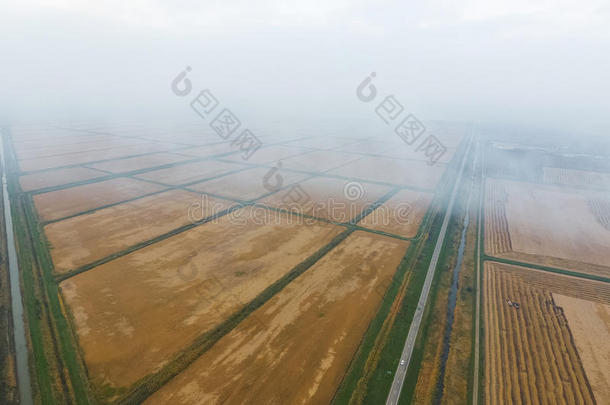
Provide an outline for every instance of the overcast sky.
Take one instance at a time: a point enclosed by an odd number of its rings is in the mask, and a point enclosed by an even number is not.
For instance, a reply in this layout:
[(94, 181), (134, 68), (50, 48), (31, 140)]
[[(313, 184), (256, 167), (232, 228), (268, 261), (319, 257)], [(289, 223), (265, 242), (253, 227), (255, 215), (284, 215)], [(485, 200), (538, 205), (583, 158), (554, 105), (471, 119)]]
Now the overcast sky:
[(428, 2), (335, 0), (315, 1), (167, 1), (91, 0), (0, 1), (0, 38), (2, 90), (0, 94), (0, 121), (9, 123), (25, 121), (114, 118), (137, 120), (171, 118), (191, 114), (186, 100), (171, 93), (170, 82), (187, 66), (193, 68), (189, 75), (195, 90), (209, 88), (221, 102), (255, 127), (273, 121), (336, 119), (338, 123), (373, 115), (373, 106), (359, 101), (354, 90), (371, 71), (376, 73), (374, 83), (381, 96), (392, 94), (411, 112), (424, 119), (471, 121), (494, 121), (606, 134), (610, 127), (610, 1), (432, 1)]

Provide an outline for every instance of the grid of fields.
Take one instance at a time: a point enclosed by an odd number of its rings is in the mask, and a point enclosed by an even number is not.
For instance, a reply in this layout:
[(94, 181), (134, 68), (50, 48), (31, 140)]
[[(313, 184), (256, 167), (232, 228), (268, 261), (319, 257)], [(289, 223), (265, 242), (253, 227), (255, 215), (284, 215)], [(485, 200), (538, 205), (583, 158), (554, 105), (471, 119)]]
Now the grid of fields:
[[(259, 135), (263, 145), (247, 160), (238, 146), (196, 126), (154, 127), (108, 125), (75, 128), (17, 127), (11, 130), (10, 141), (19, 196), (34, 237), (40, 229), (39, 263), (46, 288), (55, 289), (62, 313), (67, 319), (92, 402), (149, 403), (329, 403), (337, 389), (397, 269), (420, 228), (462, 134), (449, 138), (447, 155), (436, 165), (429, 165), (425, 157), (389, 134), (384, 137), (339, 133), (332, 137)], [(72, 397), (70, 380), (58, 375), (52, 383)], [(249, 389), (259, 383), (260, 390)], [(294, 372), (303, 368), (308, 374)]]

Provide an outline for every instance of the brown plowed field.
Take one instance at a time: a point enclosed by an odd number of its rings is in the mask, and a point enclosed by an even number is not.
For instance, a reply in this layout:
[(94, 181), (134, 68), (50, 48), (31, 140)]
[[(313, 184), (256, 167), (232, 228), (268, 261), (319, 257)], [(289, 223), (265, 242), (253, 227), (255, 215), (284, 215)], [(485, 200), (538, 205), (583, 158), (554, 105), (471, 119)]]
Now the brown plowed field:
[(192, 343), (194, 339), (219, 324), (254, 298), (264, 289), (332, 240), (343, 228), (324, 223), (307, 225), (290, 222), (287, 214), (278, 214), (272, 223), (263, 224), (252, 216), (259, 215), (259, 211), (239, 210), (235, 215), (223, 217), (166, 239), (63, 281), (60, 286), (67, 307), (73, 316), (79, 340), (90, 377), (96, 386), (128, 387), (142, 377), (161, 368), (172, 356)]
[[(583, 288), (591, 287), (590, 295), (602, 290), (602, 300), (610, 295), (610, 284), (578, 279), (519, 267), (487, 262), (484, 271), (485, 370), (486, 403), (490, 405), (531, 403), (550, 404), (594, 404), (593, 394), (571, 331), (563, 310), (554, 302), (553, 293), (557, 292), (568, 295), (581, 295)], [(507, 300), (520, 303), (520, 310), (508, 305)]]
[(409, 243), (373, 234), (357, 231), (340, 244), (251, 315), (185, 370), (149, 398), (145, 404), (205, 405), (220, 404), (328, 404), (341, 380), (382, 297), (376, 290), (379, 286), (388, 284)]

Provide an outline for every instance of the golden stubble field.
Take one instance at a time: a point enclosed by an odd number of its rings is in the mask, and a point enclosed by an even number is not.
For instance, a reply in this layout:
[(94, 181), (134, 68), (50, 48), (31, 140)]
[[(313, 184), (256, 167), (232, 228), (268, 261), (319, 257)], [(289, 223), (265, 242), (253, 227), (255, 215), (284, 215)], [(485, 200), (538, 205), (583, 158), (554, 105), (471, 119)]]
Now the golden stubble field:
[(108, 173), (88, 168), (80, 167), (76, 167), (72, 168), (60, 169), (49, 171), (39, 172), (27, 175), (24, 175), (19, 178), (20, 184), (22, 191), (31, 191), (49, 187), (53, 187), (71, 183), (79, 182), (107, 176)]
[(73, 316), (79, 340), (90, 377), (96, 385), (107, 384), (114, 387), (128, 387), (139, 379), (163, 366), (171, 356), (187, 346), (198, 336), (216, 326), (255, 297), (264, 289), (323, 246), (344, 229), (330, 224), (310, 221), (305, 225), (289, 214), (276, 214), (273, 222), (260, 217), (261, 212), (242, 209), (234, 213), (184, 232), (65, 280), (59, 285), (67, 307)]
[(388, 284), (408, 246), (408, 242), (360, 231), (356, 231), (319, 261), (251, 315), (190, 366), (149, 398), (145, 404), (298, 404), (302, 403), (321, 404), (329, 403), (349, 364), (371, 319), (374, 315), (382, 298), (379, 287)]
[(132, 199), (163, 190), (168, 187), (128, 178), (116, 178), (109, 180), (92, 183), (45, 193), (33, 195), (33, 200), (39, 216), (42, 221), (55, 220), (99, 208), (106, 205), (113, 204)]
[(384, 203), (359, 222), (359, 225), (368, 228), (409, 238), (415, 237), (432, 200), (434, 194), (404, 189), (398, 192)]
[(485, 233), (486, 253), (497, 256), (532, 263), (552, 266), (610, 277), (610, 228), (606, 226), (604, 217), (610, 216), (610, 204), (603, 204), (609, 197), (602, 192), (517, 182), (505, 180), (487, 179), (485, 217), (486, 226)]
[[(318, 176), (303, 181), (297, 184), (298, 188), (273, 194), (260, 200), (260, 203), (270, 207), (288, 210), (338, 222), (346, 222), (355, 218), (371, 205), (379, 200), (391, 190), (389, 187), (372, 183), (355, 183), (348, 180)], [(349, 195), (349, 190), (354, 191), (353, 195)]]
[[(608, 358), (609, 354), (607, 340), (584, 339), (602, 329), (607, 336), (610, 321), (605, 310), (589, 317), (596, 322), (582, 322), (582, 315), (575, 314), (584, 309), (582, 301), (589, 305), (607, 307), (610, 303), (610, 284), (566, 276), (515, 266), (486, 262), (484, 272), (485, 369), (485, 396), (487, 405), (529, 403), (554, 404), (594, 404), (594, 394), (604, 401), (608, 398), (604, 393), (607, 389), (607, 382), (600, 383), (608, 374), (608, 363), (600, 364), (591, 360)], [(519, 310), (509, 303), (519, 303)]]
[(193, 222), (222, 212), (236, 203), (177, 189), (166, 191), (146, 197), (49, 224), (44, 227), (44, 232), (50, 244), (55, 273), (62, 273), (93, 262), (111, 255), (138, 243), (151, 239)]

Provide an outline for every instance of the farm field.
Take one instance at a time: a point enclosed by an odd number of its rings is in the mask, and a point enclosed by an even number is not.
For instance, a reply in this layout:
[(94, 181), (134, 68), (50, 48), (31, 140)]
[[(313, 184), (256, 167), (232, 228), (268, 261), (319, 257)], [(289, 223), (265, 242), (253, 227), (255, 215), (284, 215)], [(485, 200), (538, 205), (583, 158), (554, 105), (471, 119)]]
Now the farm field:
[(553, 294), (553, 298), (557, 306), (561, 307), (570, 327), (574, 341), (581, 359), (595, 398), (598, 404), (604, 403), (606, 399), (610, 397), (610, 305), (559, 294)]
[[(204, 219), (231, 207), (235, 203), (182, 190), (169, 190), (154, 195), (133, 200), (128, 202), (49, 224), (44, 227), (44, 232), (51, 246), (51, 254), (54, 264), (54, 270), (59, 274), (96, 261), (136, 244), (189, 224), (196, 220)], [(151, 224), (150, 218), (156, 218)]]
[(179, 144), (169, 148), (154, 142), (147, 142), (125, 147), (117, 147), (96, 151), (70, 153), (38, 158), (20, 160), (19, 164), (21, 171), (35, 171), (84, 163), (118, 158), (128, 156), (132, 156), (179, 148)]
[(60, 285), (68, 309), (72, 313), (90, 375), (96, 386), (109, 385), (113, 387), (128, 387), (139, 379), (160, 368), (170, 357), (245, 305), (263, 290), (336, 236), (341, 229), (330, 224), (320, 223), (304, 225), (289, 222), (289, 213), (278, 216), (278, 223), (260, 225), (254, 215), (259, 215), (257, 211), (242, 209), (231, 216), (227, 216), (184, 232), (65, 280)]
[(409, 243), (367, 233), (356, 231), (297, 279), (255, 312), (188, 368), (147, 400), (144, 404), (207, 404), (280, 403), (285, 404), (308, 403), (320, 404), (329, 402), (358, 345), (367, 325), (382, 297), (376, 292), (376, 287), (390, 280)]
[[(259, 164), (270, 164), (277, 161), (310, 152), (312, 150), (293, 146), (279, 145), (271, 145), (263, 147), (260, 149), (248, 159), (248, 163)], [(238, 155), (231, 155), (221, 158), (224, 160), (234, 161), (238, 162), (243, 161), (242, 157)]]
[(34, 174), (26, 175), (20, 177), (20, 183), (22, 191), (31, 191), (51, 187), (60, 186), (66, 184), (88, 180), (103, 177), (108, 175), (107, 173), (100, 171), (82, 167), (77, 167), (73, 168), (61, 169), (35, 173)]
[[(365, 334), (376, 350), (385, 350), (410, 322), (403, 315), (420, 286), (411, 284), (417, 254), (405, 259), (414, 239), (422, 250), (431, 227), (428, 213), (449, 160), (430, 166), (421, 152), (415, 159), (374, 156), (390, 149), (397, 143), (348, 131), (338, 137), (272, 134), (261, 134), (262, 146), (249, 157), (234, 143), (198, 126), (99, 125), (70, 128), (16, 127), (4, 134), (14, 196), (19, 245), (30, 292), (25, 297), (29, 317), (36, 403), (135, 404), (146, 402), (202, 403), (196, 394), (202, 390), (237, 403), (244, 400), (316, 403), (331, 403), (359, 350), (367, 359), (369, 345), (362, 347)], [(385, 352), (372, 355), (375, 364), (362, 381), (370, 381), (389, 359)], [(208, 362), (212, 357), (217, 376), (193, 384), (186, 381), (212, 369)], [(264, 385), (251, 394), (247, 393), (255, 379)], [(402, 279), (399, 292), (392, 279), (398, 273)], [(238, 369), (239, 379), (220, 379)], [(269, 383), (278, 380), (288, 381), (288, 386)], [(358, 370), (350, 378), (361, 381)], [(398, 207), (409, 207), (395, 216)], [(448, 154), (457, 146), (450, 143)]]
[(33, 200), (41, 220), (46, 221), (55, 220), (98, 208), (110, 204), (139, 197), (165, 189), (166, 187), (129, 178), (116, 178), (110, 180), (82, 185), (70, 188), (34, 195)]
[(543, 170), (544, 181), (551, 184), (570, 186), (577, 186), (591, 188), (606, 189), (610, 189), (610, 174), (601, 172), (589, 171), (563, 168), (545, 167)]
[(167, 153), (161, 152), (146, 155), (103, 162), (99, 163), (95, 163), (87, 166), (94, 169), (106, 171), (114, 174), (134, 171), (146, 169), (158, 166), (169, 165), (190, 159), (191, 158), (175, 153)]
[(425, 214), (428, 210), (432, 197), (431, 193), (420, 192), (411, 190), (401, 190), (393, 196), (361, 221), (359, 223), (360, 226), (409, 238), (415, 237)]
[[(554, 299), (558, 294), (604, 305), (610, 304), (610, 284), (566, 276), (515, 266), (486, 262), (483, 275), (484, 285), (483, 295), (485, 327), (485, 401), (490, 404), (533, 403), (572, 404), (594, 404), (592, 378), (597, 378), (602, 371), (588, 371), (582, 359), (592, 354), (583, 349), (583, 345), (599, 354), (607, 355), (607, 346), (603, 344), (594, 348), (581, 342), (575, 345), (574, 336), (592, 333), (591, 327), (578, 322), (573, 315), (574, 307), (565, 309)], [(575, 302), (559, 298), (560, 303), (568, 307)], [(608, 318), (604, 318), (602, 328), (608, 328)], [(588, 364), (588, 370), (595, 369), (595, 365)], [(514, 303), (520, 304), (517, 309)]]
[(136, 175), (135, 178), (152, 181), (168, 185), (179, 185), (191, 183), (235, 171), (246, 169), (247, 166), (235, 163), (223, 162), (212, 160), (206, 160), (195, 162), (178, 165), (166, 168), (147, 172), (143, 174)]
[(594, 191), (571, 190), (564, 187), (544, 186), (537, 184), (494, 179), (487, 179), (485, 219), (486, 226), (485, 235), (486, 254), (531, 263), (562, 268), (606, 277), (610, 277), (610, 228), (607, 223), (610, 216), (608, 196), (602, 192)]
[(243, 201), (249, 201), (258, 199), (277, 190), (275, 188), (286, 187), (305, 179), (310, 176), (301, 173), (283, 170), (279, 179), (272, 175), (269, 168), (254, 168), (242, 171), (199, 183), (189, 185), (188, 188), (195, 191), (202, 192)]
[[(297, 184), (298, 188), (292, 188), (286, 192), (273, 194), (263, 199), (259, 202), (271, 207), (294, 211), (305, 214), (338, 222), (345, 222), (353, 219), (391, 190), (389, 187), (371, 183), (359, 183), (355, 185), (345, 180), (328, 177), (313, 177)], [(345, 191), (353, 187), (354, 196), (348, 195)]]
[(356, 162), (362, 157), (355, 154), (351, 154), (333, 151), (316, 151), (318, 150), (282, 159), (283, 167), (290, 169), (308, 172), (325, 172), (352, 162)]
[(328, 174), (356, 178), (365, 181), (388, 183), (426, 189), (430, 190), (435, 188), (441, 177), (444, 172), (445, 167), (441, 163), (431, 166), (426, 162), (422, 160), (404, 160), (393, 158), (371, 156), (367, 156), (329, 171)]

